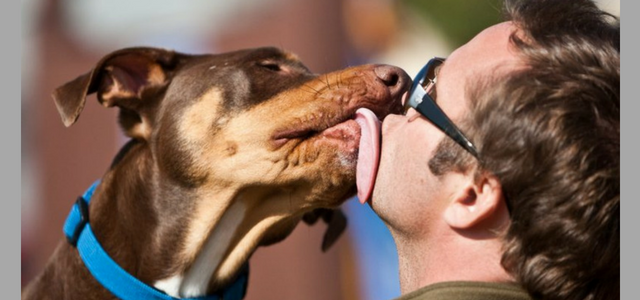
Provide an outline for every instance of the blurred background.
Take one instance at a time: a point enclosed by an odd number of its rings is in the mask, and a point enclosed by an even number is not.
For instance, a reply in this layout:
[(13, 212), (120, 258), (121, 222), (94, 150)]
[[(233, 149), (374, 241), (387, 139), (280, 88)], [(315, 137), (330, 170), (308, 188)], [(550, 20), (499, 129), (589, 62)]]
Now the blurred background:
[[(21, 112), (22, 156), (21, 257), (23, 286), (40, 271), (62, 237), (62, 225), (73, 202), (89, 185), (106, 171), (113, 156), (126, 140), (116, 125), (116, 110), (102, 108), (91, 95), (81, 118), (71, 129), (63, 127), (50, 94), (55, 88), (76, 77), (89, 71), (102, 56), (120, 48), (132, 46), (156, 46), (188, 53), (214, 53), (246, 48), (271, 45), (296, 53), (313, 72), (322, 73), (364, 63), (383, 63), (401, 66), (412, 77), (432, 56), (446, 56), (484, 28), (501, 21), (500, 0), (327, 0), (319, 1), (285, 0), (185, 1), (161, 0), (146, 1), (104, 0), (81, 1), (65, 0), (22, 0), (21, 20), (22, 36), (22, 108)], [(351, 199), (343, 206), (349, 218), (348, 231), (327, 254), (319, 251), (325, 226), (319, 223), (313, 226), (302, 224), (282, 243), (259, 249), (251, 259), (251, 271), (247, 299), (390, 299), (400, 295), (396, 250), (389, 232), (368, 206)], [(600, 0), (598, 4), (613, 14), (620, 15), (620, 0)]]

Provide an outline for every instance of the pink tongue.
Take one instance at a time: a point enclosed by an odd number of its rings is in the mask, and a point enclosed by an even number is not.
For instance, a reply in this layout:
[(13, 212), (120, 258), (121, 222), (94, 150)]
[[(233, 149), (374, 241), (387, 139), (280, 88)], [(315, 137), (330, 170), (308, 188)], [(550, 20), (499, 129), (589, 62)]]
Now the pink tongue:
[(356, 111), (355, 121), (361, 126), (361, 134), (356, 174), (357, 193), (360, 203), (364, 204), (371, 196), (378, 168), (380, 152), (380, 122), (371, 110), (365, 108), (361, 108)]

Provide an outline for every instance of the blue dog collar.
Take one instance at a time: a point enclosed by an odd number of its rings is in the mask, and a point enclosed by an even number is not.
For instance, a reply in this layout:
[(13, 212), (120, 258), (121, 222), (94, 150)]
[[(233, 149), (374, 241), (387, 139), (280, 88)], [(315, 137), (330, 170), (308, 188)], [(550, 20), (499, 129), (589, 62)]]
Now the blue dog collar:
[(195, 298), (175, 298), (166, 294), (159, 290), (142, 282), (121, 268), (106, 252), (97, 240), (89, 223), (88, 205), (93, 193), (100, 182), (98, 179), (80, 198), (79, 196), (66, 220), (63, 229), (69, 243), (76, 247), (84, 264), (97, 281), (119, 299), (126, 300), (142, 299), (165, 300), (240, 300), (245, 296), (248, 282), (248, 264), (244, 265), (241, 273), (233, 283), (219, 294)]

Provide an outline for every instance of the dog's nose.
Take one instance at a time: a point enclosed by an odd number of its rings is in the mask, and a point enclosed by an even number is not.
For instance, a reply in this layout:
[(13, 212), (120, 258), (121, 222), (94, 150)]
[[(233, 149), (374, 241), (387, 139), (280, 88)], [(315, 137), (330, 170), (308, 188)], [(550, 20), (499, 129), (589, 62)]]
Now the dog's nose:
[(377, 77), (382, 80), (387, 87), (388, 87), (392, 97), (399, 96), (406, 91), (409, 87), (411, 80), (407, 73), (402, 69), (394, 66), (386, 65), (377, 65), (374, 70)]

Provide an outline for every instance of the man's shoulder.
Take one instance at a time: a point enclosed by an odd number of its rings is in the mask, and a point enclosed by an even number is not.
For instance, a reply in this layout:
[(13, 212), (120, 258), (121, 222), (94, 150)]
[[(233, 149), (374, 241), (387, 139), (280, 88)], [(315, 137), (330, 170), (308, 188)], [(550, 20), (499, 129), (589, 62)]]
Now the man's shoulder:
[(532, 299), (527, 292), (517, 285), (512, 283), (468, 282), (470, 281), (457, 281), (453, 282), (446, 282), (438, 283), (424, 287), (404, 295), (395, 300), (475, 300), (530, 300)]

